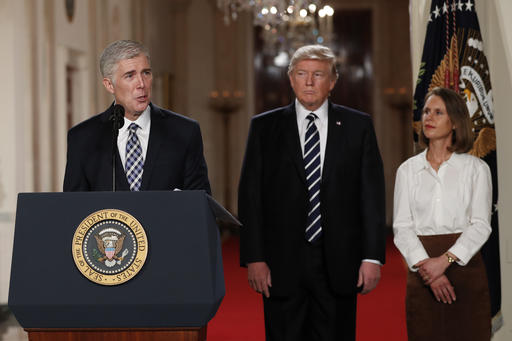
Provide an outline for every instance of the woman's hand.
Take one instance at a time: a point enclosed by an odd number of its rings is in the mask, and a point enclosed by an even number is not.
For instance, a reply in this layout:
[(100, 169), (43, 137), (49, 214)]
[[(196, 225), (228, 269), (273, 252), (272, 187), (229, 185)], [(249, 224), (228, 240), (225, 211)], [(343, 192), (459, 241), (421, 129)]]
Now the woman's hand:
[(444, 274), (445, 270), (448, 268), (449, 264), (445, 255), (440, 255), (442, 256), (431, 258), (426, 259), (419, 262), (414, 266), (419, 269), (418, 271), (420, 275), (425, 283), (425, 285), (429, 285), (433, 283), (437, 279)]
[(447, 277), (444, 275), (442, 275), (434, 281), (430, 285), (432, 291), (438, 302), (441, 302), (450, 304), (455, 301), (456, 301), (456, 297), (454, 289)]

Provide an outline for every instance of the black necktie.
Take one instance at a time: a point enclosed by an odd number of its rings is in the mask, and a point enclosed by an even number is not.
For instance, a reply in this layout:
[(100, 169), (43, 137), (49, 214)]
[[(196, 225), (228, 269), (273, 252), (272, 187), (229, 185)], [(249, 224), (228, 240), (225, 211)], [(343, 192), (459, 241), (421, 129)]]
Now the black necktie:
[(304, 146), (304, 157), (306, 180), (309, 195), (308, 210), (307, 225), (305, 233), (307, 239), (310, 243), (315, 241), (322, 235), (320, 205), (321, 164), (320, 143), (319, 133), (314, 121), (317, 117), (314, 113), (310, 113), (307, 117), (309, 121), (307, 127)]

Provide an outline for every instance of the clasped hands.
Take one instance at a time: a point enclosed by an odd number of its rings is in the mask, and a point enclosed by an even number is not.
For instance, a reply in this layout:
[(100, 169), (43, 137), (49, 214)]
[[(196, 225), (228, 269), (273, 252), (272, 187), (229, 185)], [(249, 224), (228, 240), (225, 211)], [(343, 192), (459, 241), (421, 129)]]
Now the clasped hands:
[(423, 280), (425, 285), (430, 286), (431, 289), (437, 301), (450, 304), (456, 300), (455, 292), (453, 287), (445, 274), (444, 274), (449, 265), (449, 264), (445, 255), (441, 255), (440, 257), (428, 258), (417, 263), (414, 267), (418, 269), (419, 274)]

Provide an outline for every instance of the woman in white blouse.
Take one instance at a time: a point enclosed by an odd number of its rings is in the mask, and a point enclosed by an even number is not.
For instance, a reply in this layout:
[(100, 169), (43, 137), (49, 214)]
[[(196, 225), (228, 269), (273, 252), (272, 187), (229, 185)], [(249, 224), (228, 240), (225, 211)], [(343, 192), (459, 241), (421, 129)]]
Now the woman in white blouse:
[(473, 143), (472, 125), (465, 102), (460, 95), (449, 89), (435, 88), (426, 95), (422, 118), (421, 142), (428, 146), (426, 150), (403, 163), (397, 171), (394, 198), (394, 218), (393, 227), (395, 244), (402, 254), (409, 268), (407, 283), (406, 306), (407, 325), (409, 340), (489, 340), (491, 328), (489, 295), (485, 268), (479, 251), (491, 233), (490, 219), (491, 215), (492, 187), (490, 171), (486, 163), (478, 158), (467, 154)]

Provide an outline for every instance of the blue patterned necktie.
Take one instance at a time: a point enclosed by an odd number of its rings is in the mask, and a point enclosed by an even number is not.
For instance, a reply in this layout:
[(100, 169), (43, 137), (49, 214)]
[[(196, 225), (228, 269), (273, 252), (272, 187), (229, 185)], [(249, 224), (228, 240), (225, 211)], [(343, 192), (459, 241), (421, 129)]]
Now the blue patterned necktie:
[(144, 162), (142, 152), (142, 148), (139, 140), (137, 136), (136, 132), (139, 127), (136, 123), (131, 123), (128, 128), (129, 132), (128, 140), (126, 146), (126, 161), (125, 170), (128, 182), (130, 186), (130, 191), (140, 191), (141, 182), (143, 171), (143, 166)]
[(314, 113), (310, 113), (307, 117), (309, 121), (307, 127), (304, 146), (304, 157), (306, 180), (308, 188), (308, 197), (309, 195), (308, 210), (307, 225), (305, 233), (306, 239), (311, 243), (316, 241), (322, 234), (320, 204), (321, 165), (320, 142), (320, 138), (318, 130), (314, 122), (317, 117)]

